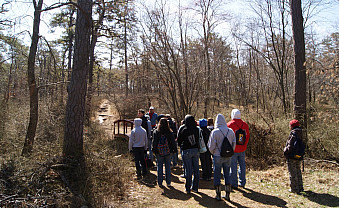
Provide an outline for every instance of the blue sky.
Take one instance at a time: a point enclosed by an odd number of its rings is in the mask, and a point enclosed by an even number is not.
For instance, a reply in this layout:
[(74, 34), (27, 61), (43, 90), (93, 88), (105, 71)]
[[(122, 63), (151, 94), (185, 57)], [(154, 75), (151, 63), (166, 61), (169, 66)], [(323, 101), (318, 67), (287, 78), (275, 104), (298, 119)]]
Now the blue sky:
[[(12, 34), (18, 34), (23, 31), (26, 31), (17, 36), (25, 42), (30, 42), (28, 32), (32, 30), (33, 12), (33, 7), (31, 1), (18, 0), (5, 7), (10, 11), (6, 14), (0, 16), (1, 20), (6, 17), (16, 23), (8, 32)], [(321, 7), (319, 13), (310, 20), (310, 25), (307, 30), (311, 28), (316, 32), (319, 36), (324, 37), (334, 32), (339, 32), (339, 0), (332, 0), (331, 5)], [(223, 4), (226, 2), (225, 6), (225, 10), (231, 12), (234, 17), (244, 17), (250, 14), (248, 5), (248, 1), (244, 0), (228, 1), (230, 0), (222, 0)], [(59, 30), (54, 33), (50, 33), (49, 22), (50, 17), (51, 19), (51, 12), (44, 12), (42, 15), (42, 20), (40, 30), (40, 34), (46, 37), (47, 40), (52, 40), (56, 38), (61, 34)], [(215, 31), (223, 31), (228, 30), (230, 26), (227, 22), (217, 27)], [(149, 4), (154, 5), (154, 0), (137, 0), (137, 1)], [(190, 5), (193, 0), (181, 0), (183, 6)], [(50, 5), (58, 1), (54, 0), (44, 0), (45, 5)], [(179, 0), (171, 0), (170, 3), (174, 7), (178, 4)], [(0, 0), (1, 2), (6, 0)]]

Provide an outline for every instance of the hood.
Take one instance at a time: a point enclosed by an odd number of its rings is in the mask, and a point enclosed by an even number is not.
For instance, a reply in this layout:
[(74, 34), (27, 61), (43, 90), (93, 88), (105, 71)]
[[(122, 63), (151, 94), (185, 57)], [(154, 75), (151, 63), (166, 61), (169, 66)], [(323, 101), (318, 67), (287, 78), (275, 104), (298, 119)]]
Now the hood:
[(233, 109), (231, 113), (231, 117), (232, 121), (234, 119), (241, 119), (241, 115), (240, 110), (236, 109)]
[(223, 127), (227, 127), (227, 124), (225, 118), (222, 114), (218, 114), (216, 117), (215, 126), (217, 128)]
[(194, 117), (191, 115), (186, 115), (184, 121), (185, 121), (185, 125), (188, 129), (192, 129), (196, 127), (196, 123)]
[(142, 123), (142, 119), (138, 118), (136, 118), (135, 117), (134, 122), (135, 127), (140, 127)]

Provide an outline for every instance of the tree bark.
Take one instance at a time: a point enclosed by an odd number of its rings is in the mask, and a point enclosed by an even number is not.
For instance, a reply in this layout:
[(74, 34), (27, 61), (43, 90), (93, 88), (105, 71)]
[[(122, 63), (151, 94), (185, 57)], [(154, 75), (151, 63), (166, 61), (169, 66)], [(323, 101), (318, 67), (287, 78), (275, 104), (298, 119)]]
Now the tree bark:
[(307, 130), (306, 102), (307, 98), (306, 89), (307, 82), (306, 81), (306, 77), (305, 54), (305, 44), (304, 35), (303, 20), (301, 4), (301, 0), (290, 0), (291, 11), (292, 21), (292, 26), (293, 32), (295, 60), (294, 59), (295, 69), (295, 88), (294, 111), (296, 119), (300, 121), (303, 128)]
[(36, 1), (33, 1), (35, 10), (34, 13), (33, 31), (28, 61), (28, 74), (27, 72), (30, 100), (30, 114), (29, 123), (22, 152), (22, 156), (28, 156), (33, 150), (34, 139), (35, 137), (38, 120), (38, 90), (35, 78), (35, 60), (39, 38), (39, 29), (40, 25), (41, 9), (43, 4), (43, 0), (39, 0), (38, 4), (36, 4)]
[(66, 119), (64, 135), (63, 154), (65, 158), (76, 159), (81, 159), (83, 156), (83, 130), (87, 84), (87, 78), (89, 67), (89, 57), (90, 41), (92, 5), (92, 0), (79, 0), (78, 4), (76, 25), (75, 34), (73, 69), (71, 76), (71, 81), (68, 87), (68, 96), (66, 108)]

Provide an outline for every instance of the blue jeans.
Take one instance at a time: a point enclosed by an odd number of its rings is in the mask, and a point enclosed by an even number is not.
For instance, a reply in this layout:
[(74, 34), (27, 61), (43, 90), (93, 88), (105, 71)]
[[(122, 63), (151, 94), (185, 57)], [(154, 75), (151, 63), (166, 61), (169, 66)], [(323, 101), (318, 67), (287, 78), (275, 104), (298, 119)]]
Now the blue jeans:
[(246, 174), (245, 155), (245, 150), (244, 152), (238, 153), (234, 153), (233, 157), (232, 155), (231, 168), (231, 172), (230, 174), (232, 182), (231, 183), (232, 187), (238, 187), (238, 183), (237, 168), (237, 163), (239, 163), (239, 170), (238, 168), (239, 180), (240, 186), (245, 186), (246, 182)]
[(172, 166), (176, 166), (178, 163), (178, 152), (173, 152), (175, 153), (171, 153), (171, 156)]
[[(189, 149), (183, 150), (183, 158), (185, 173), (186, 182), (185, 187), (187, 192), (190, 192), (192, 188), (192, 190), (198, 191), (199, 181), (199, 153), (198, 148), (193, 148), (195, 149)], [(193, 186), (192, 183), (192, 173), (193, 175)]]
[(227, 158), (219, 156), (215, 156), (213, 157), (214, 171), (214, 182), (213, 180), (214, 186), (217, 186), (221, 184), (221, 169), (223, 169), (223, 174), (225, 182), (225, 185), (227, 185), (231, 184), (231, 179), (229, 175), (231, 162), (231, 158), (229, 157)]
[(147, 173), (145, 161), (144, 157), (145, 153), (144, 152), (145, 148), (143, 147), (134, 147), (132, 148), (134, 157), (135, 163), (136, 168), (137, 176), (141, 176), (141, 171), (143, 175), (146, 175)]
[(165, 174), (167, 186), (171, 184), (171, 169), (170, 165), (171, 159), (171, 154), (165, 156), (161, 156), (158, 154), (156, 154), (157, 162), (157, 173), (158, 185), (161, 186), (162, 186), (163, 178), (163, 164), (165, 164)]

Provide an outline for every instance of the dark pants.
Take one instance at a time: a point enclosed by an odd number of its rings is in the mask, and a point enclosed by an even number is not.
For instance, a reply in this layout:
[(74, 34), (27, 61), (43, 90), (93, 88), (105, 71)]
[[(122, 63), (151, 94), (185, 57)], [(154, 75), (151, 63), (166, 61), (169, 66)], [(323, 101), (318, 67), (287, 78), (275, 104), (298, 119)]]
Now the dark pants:
[(133, 151), (135, 163), (136, 168), (137, 176), (141, 176), (141, 171), (143, 175), (146, 175), (147, 173), (145, 161), (144, 152), (145, 148), (143, 147), (133, 147)]
[(303, 185), (301, 169), (301, 160), (287, 159), (287, 164), (289, 173), (290, 181), (290, 186), (292, 191), (297, 192), (303, 191)]
[(210, 180), (212, 176), (212, 163), (211, 154), (208, 150), (207, 152), (203, 153), (200, 154), (201, 165), (202, 169), (202, 178), (205, 180)]

